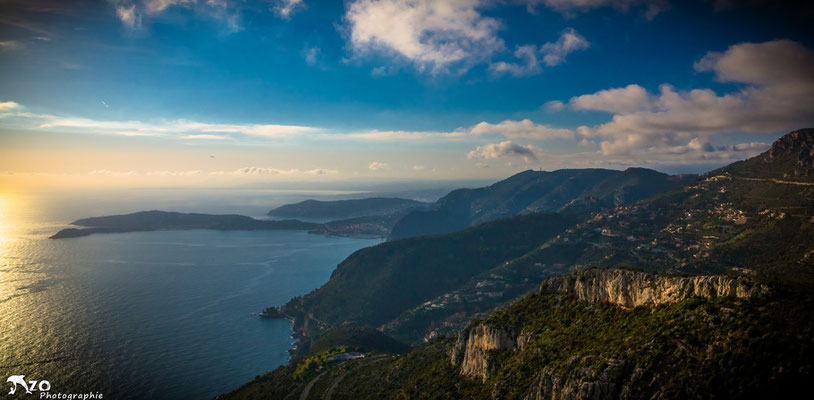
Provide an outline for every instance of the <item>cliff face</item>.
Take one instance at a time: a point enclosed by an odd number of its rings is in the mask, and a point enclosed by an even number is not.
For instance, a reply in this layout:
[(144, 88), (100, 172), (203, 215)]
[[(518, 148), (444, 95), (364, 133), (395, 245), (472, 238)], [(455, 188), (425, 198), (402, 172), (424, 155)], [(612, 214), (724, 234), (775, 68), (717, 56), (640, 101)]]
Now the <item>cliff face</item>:
[(532, 383), (526, 396), (525, 400), (562, 400), (593, 399), (626, 399), (631, 398), (630, 392), (631, 386), (637, 379), (638, 374), (633, 373), (633, 379), (624, 379), (626, 362), (618, 360), (608, 360), (600, 371), (593, 371), (589, 368), (578, 369), (564, 376), (560, 376), (552, 371), (544, 370), (538, 374)]
[(792, 173), (787, 173), (787, 177), (800, 178), (809, 178), (814, 177), (814, 129), (802, 129), (785, 135), (772, 144), (771, 148), (764, 157), (765, 162), (771, 162), (777, 159), (781, 159), (788, 157), (795, 161), (794, 169)]
[[(734, 296), (740, 298), (748, 298), (768, 293), (768, 288), (745, 277), (731, 277), (719, 275), (693, 276), (668, 276), (636, 271), (616, 269), (587, 269), (573, 272), (563, 276), (548, 279), (541, 287), (541, 292), (558, 293), (574, 296), (578, 300), (593, 302), (605, 301), (622, 307), (631, 308), (639, 306), (651, 307), (672, 303), (693, 297), (713, 297)], [(510, 329), (480, 323), (468, 327), (461, 332), (451, 353), (451, 362), (460, 368), (460, 374), (486, 381), (500, 366), (495, 364), (496, 352), (521, 350), (531, 338), (527, 335), (515, 332)], [(528, 399), (565, 399), (612, 398), (622, 393), (624, 384), (616, 379), (625, 361), (609, 360), (602, 371), (579, 371), (567, 377), (557, 376), (542, 370), (529, 391)]]
[(590, 269), (575, 272), (564, 276), (549, 279), (541, 286), (541, 291), (565, 293), (572, 295), (579, 300), (595, 302), (604, 301), (621, 306), (631, 308), (639, 306), (653, 307), (662, 304), (672, 303), (692, 297), (715, 297), (734, 296), (740, 298), (748, 298), (767, 293), (768, 288), (745, 277), (731, 277), (719, 275), (684, 276), (666, 276), (636, 271), (616, 269)]
[(513, 350), (517, 348), (517, 337), (515, 333), (508, 330), (486, 325), (480, 324), (469, 328), (459, 334), (458, 339), (451, 355), (451, 362), (455, 365), (460, 365), (462, 375), (478, 377), (485, 381), (489, 376), (489, 371), (492, 366), (492, 351), (507, 350)]

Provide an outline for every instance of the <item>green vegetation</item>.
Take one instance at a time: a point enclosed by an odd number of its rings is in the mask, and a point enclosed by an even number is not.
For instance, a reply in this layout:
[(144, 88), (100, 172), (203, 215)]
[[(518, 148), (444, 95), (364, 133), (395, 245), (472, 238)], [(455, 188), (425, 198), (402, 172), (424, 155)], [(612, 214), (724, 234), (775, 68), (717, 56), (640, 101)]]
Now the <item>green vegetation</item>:
[(344, 346), (350, 351), (399, 354), (404, 353), (410, 350), (410, 346), (396, 340), (391, 337), (386, 335), (371, 327), (349, 327), (345, 326), (328, 330), (322, 333), (316, 341), (311, 345), (310, 350), (311, 354), (320, 353), (339, 346)]
[(388, 242), (355, 252), (339, 265), (326, 285), (302, 298), (294, 299), (286, 305), (286, 313), (295, 316), (295, 326), (303, 327), (306, 317), (310, 322), (310, 331), (318, 323), (337, 326), (345, 322), (377, 326), (397, 316), (403, 311), (420, 304), (465, 283), (472, 277), (523, 254), (552, 237), (574, 223), (575, 218), (551, 213), (543, 213), (519, 216), (485, 224), (447, 235), (420, 237)]
[[(334, 390), (333, 399), (524, 399), (541, 376), (560, 381), (562, 390), (611, 376), (616, 391), (626, 389), (632, 398), (750, 398), (754, 396), (776, 398), (800, 392), (814, 376), (814, 298), (809, 294), (779, 286), (771, 297), (751, 300), (690, 298), (675, 304), (628, 310), (609, 304), (579, 302), (561, 294), (535, 293), (481, 321), (472, 321), (516, 333), (526, 338), (522, 349), (489, 352), (491, 374), (483, 384), (480, 379), (461, 376), (460, 367), (450, 363), (450, 354), (455, 342), (454, 338), (440, 338), (401, 356), (352, 370)], [(317, 375), (314, 362), (304, 369), (299, 361), (295, 367), (281, 367), (234, 393), (228, 398), (251, 398), (246, 393), (262, 393), (278, 399), (270, 390), (278, 382), (287, 390)], [(331, 377), (340, 374), (332, 370), (347, 367), (331, 366)], [(298, 367), (305, 371), (297, 377)]]
[(693, 298), (671, 305), (651, 309), (641, 308), (625, 310), (616, 306), (579, 302), (554, 294), (534, 294), (490, 317), (483, 324), (509, 328), (531, 338), (521, 351), (506, 351), (495, 354), (498, 366), (486, 385), (502, 388), (501, 398), (511, 399), (524, 398), (533, 380), (543, 371), (552, 376), (593, 381), (609, 362), (624, 361), (624, 366), (616, 379), (628, 384), (634, 398), (745, 398), (762, 394), (771, 397), (784, 393), (794, 393), (811, 379), (814, 356), (814, 303), (810, 294), (783, 292), (770, 299), (745, 301), (730, 298), (710, 299)]

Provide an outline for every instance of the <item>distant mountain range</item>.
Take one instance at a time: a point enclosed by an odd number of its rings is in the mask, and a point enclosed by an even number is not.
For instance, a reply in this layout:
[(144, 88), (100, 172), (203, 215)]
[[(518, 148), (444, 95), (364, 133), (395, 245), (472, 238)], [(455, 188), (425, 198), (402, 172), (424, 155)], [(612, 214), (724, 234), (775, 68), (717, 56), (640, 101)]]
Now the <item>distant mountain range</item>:
[(549, 172), (528, 170), (487, 187), (476, 189), (461, 189), (453, 191), (436, 202), (431, 210), (420, 210), (412, 211), (396, 223), (390, 235), (391, 240), (414, 236), (451, 232), (481, 223), (518, 214), (543, 211), (557, 211), (571, 213), (585, 213), (605, 209), (640, 200), (691, 181), (694, 177), (690, 175), (673, 176), (642, 168), (630, 168), (624, 171), (601, 169), (566, 169)]
[[(297, 356), (289, 363), (231, 393), (227, 398), (296, 397), (308, 383), (314, 396), (329, 395), (336, 399), (365, 398), (405, 398), (580, 399), (792, 396), (814, 378), (814, 178), (814, 128), (785, 134), (765, 153), (697, 177), (658, 177), (643, 169), (613, 173), (602, 170), (528, 171), (483, 189), (456, 191), (437, 202), (435, 210), (419, 212), (413, 221), (432, 215), (445, 221), (431, 229), (473, 224), (506, 215), (521, 214), (451, 233), (396, 240), (355, 252), (342, 263), (323, 287), (287, 303), (282, 311), (292, 318), (300, 341)], [(336, 327), (369, 326), (419, 347), (405, 355), (344, 363), (318, 361), (340, 347), (308, 349)], [(663, 182), (662, 193), (650, 193), (644, 181)], [(600, 211), (587, 211), (596, 203)]]
[[(53, 239), (87, 236), (91, 234), (142, 231), (194, 229), (245, 230), (275, 230), (280, 229), (307, 230), (312, 233), (335, 236), (388, 238), (392, 240), (415, 236), (452, 232), (485, 222), (514, 215), (539, 211), (556, 211), (572, 214), (586, 214), (628, 203), (683, 184), (695, 178), (691, 175), (672, 176), (644, 168), (630, 168), (624, 171), (597, 169), (560, 170), (549, 172), (527, 170), (487, 187), (476, 189), (459, 189), (451, 192), (433, 204), (408, 199), (378, 197), (359, 199), (328, 201), (308, 200), (279, 207), (267, 212), (270, 217), (288, 218), (283, 221), (265, 221), (239, 215), (188, 214), (153, 210), (129, 214), (81, 219), (71, 223), (85, 228), (67, 228), (53, 235)], [(321, 221), (317, 222), (302, 222), (296, 218)]]

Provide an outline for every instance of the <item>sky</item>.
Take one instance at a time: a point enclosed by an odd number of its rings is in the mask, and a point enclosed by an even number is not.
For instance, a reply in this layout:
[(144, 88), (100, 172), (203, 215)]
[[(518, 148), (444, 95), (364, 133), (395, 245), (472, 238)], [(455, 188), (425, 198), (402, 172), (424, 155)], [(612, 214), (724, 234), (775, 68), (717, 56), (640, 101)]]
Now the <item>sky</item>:
[(33, 188), (69, 186), (223, 186), (298, 181), (499, 179), (527, 169), (647, 167), (670, 173), (699, 173), (758, 154), (785, 132), (814, 125), (814, 43), (810, 27), (814, 6), (795, 1), (725, 0), (255, 0), (0, 0), (0, 188)]

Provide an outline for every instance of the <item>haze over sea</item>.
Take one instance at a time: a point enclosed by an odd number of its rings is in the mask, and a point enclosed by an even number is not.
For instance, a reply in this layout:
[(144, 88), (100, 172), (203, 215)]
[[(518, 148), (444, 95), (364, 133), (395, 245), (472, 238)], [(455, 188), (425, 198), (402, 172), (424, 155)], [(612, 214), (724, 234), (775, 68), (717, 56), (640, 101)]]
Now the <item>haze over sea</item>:
[(246, 190), (217, 191), (161, 189), (152, 190), (0, 196), (0, 376), (25, 375), (27, 380), (49, 380), (52, 392), (75, 393), (100, 392), (108, 399), (181, 398), (210, 398), (233, 389), (257, 376), (287, 362), (292, 333), (287, 320), (260, 320), (254, 313), (310, 291), (324, 283), (339, 262), (356, 250), (380, 241), (329, 237), (298, 231), (171, 231), (94, 235), (77, 239), (51, 240), (47, 237), (77, 218), (156, 209), (190, 212), (229, 213), (260, 216), (275, 206), (316, 196), (342, 194), (338, 192), (289, 192)]

